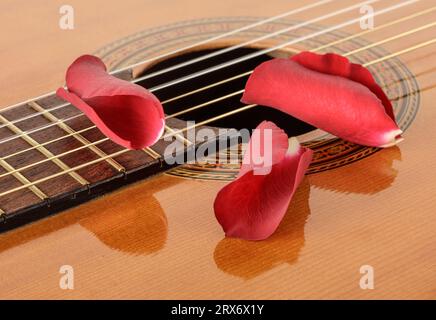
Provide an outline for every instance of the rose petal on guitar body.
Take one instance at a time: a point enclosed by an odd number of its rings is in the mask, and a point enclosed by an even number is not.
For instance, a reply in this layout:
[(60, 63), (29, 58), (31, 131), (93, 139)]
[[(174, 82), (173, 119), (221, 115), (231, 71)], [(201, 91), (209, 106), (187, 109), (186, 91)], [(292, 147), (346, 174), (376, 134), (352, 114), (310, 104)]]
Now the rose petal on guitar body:
[(247, 82), (242, 100), (244, 103), (264, 105), (275, 108), (345, 140), (359, 144), (378, 147), (388, 147), (396, 144), (403, 139), (400, 136), (402, 132), (396, 123), (391, 103), (383, 91), (375, 81), (369, 70), (360, 65), (351, 63), (347, 58), (333, 53), (321, 55), (309, 52), (303, 52), (286, 59), (274, 59), (263, 63), (256, 68)]
[[(305, 173), (312, 159), (312, 150), (302, 147), (294, 137), (289, 142), (286, 133), (271, 122), (263, 121), (254, 131), (245, 153), (243, 162), (238, 177), (219, 191), (214, 203), (215, 216), (225, 232), (226, 236), (240, 238), (248, 240), (264, 240), (274, 233), (284, 216), (291, 200)], [(263, 166), (257, 161), (255, 153), (263, 158), (272, 157)], [(271, 152), (263, 152), (265, 144), (272, 142)], [(270, 136), (270, 141), (264, 138)], [(269, 135), (265, 134), (269, 131)]]
[(67, 91), (63, 88), (57, 89), (57, 95), (78, 108), (109, 138), (116, 143), (129, 149), (140, 149), (154, 144), (163, 133), (165, 120), (162, 105), (154, 95), (141, 86), (117, 78), (107, 73), (105, 64), (97, 57), (90, 55), (83, 55), (74, 61), (67, 71), (66, 78)]

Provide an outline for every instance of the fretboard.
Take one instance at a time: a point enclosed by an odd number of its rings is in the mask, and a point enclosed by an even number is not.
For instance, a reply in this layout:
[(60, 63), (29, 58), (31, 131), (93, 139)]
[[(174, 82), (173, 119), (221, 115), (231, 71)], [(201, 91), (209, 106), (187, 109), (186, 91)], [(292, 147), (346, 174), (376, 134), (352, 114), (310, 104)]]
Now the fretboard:
[[(128, 150), (114, 143), (103, 135), (87, 117), (71, 104), (58, 108), (66, 103), (54, 95), (37, 100), (28, 102), (0, 113), (0, 230), (6, 230), (54, 213), (83, 202), (126, 184), (162, 171), (170, 167), (163, 159), (164, 149), (171, 141), (159, 140), (154, 146), (139, 150)], [(196, 148), (195, 144), (187, 139), (187, 135), (179, 131), (187, 126), (185, 122), (174, 117), (166, 121), (165, 134), (173, 134), (172, 139), (184, 145), (184, 153), (190, 148)], [(124, 72), (116, 76), (130, 80), (130, 72)]]

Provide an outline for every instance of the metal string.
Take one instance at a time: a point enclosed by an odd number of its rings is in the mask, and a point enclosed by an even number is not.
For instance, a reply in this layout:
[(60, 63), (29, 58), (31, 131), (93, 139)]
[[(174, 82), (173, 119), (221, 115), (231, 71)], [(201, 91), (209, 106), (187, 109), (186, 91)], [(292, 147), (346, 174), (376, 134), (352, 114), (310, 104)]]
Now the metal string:
[[(180, 83), (223, 68), (245, 61), (281, 48), (312, 38), (357, 22), (362, 18), (359, 17), (345, 22), (312, 34), (294, 39), (290, 41), (277, 45), (271, 48), (265, 49), (230, 61), (192, 74), (160, 85), (149, 90), (151, 92), (166, 88), (172, 85)], [(26, 134), (33, 133), (55, 125), (57, 123), (50, 123), (19, 134), (14, 135), (0, 140), (0, 144), (7, 142), (20, 137)], [(374, 16), (386, 13), (417, 1), (418, 0), (409, 0), (386, 8), (378, 11), (374, 15)], [(66, 104), (46, 110), (40, 113), (48, 112), (65, 106), (70, 104)], [(68, 121), (76, 118), (82, 115), (77, 115), (61, 120)], [(138, 82), (140, 78), (132, 80), (133, 83)], [(39, 115), (36, 112), (34, 116)]]
[[(9, 193), (23, 189), (28, 187), (68, 173), (98, 162), (108, 158), (115, 157), (131, 150), (127, 149), (124, 149), (114, 153), (75, 167), (38, 180), (28, 184), (0, 193), (0, 197)], [(202, 126), (223, 118), (248, 110), (257, 106), (257, 104), (251, 104), (245, 106), (200, 122), (186, 128), (179, 130), (175, 130), (170, 133), (163, 136), (158, 140), (160, 140), (174, 136), (196, 128), (197, 127)], [(57, 158), (58, 158), (83, 149), (89, 146), (96, 145), (105, 141), (109, 140), (109, 138), (105, 138), (95, 142), (73, 149), (52, 157), (42, 160), (0, 175), (1, 178), (10, 174), (24, 170), (51, 160)], [(410, 47), (363, 64), (363, 66), (367, 67), (376, 63), (378, 63), (405, 53), (427, 46), (436, 42), (436, 39), (432, 39)]]

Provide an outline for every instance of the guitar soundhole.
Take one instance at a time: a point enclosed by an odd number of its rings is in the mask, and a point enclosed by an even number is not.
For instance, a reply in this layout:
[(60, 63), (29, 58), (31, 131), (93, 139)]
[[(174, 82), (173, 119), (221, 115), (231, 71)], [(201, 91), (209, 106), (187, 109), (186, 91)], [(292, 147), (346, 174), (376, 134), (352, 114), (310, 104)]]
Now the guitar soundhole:
[[(256, 127), (261, 121), (266, 120), (272, 121), (285, 130), (289, 136), (296, 136), (316, 129), (308, 124), (274, 109), (262, 106), (257, 107), (238, 113), (210, 123), (210, 126), (237, 129), (247, 128), (251, 129)], [(154, 92), (161, 102), (209, 85), (247, 72), (254, 69), (257, 65), (272, 58), (265, 54), (209, 73)], [(151, 88), (200, 71), (258, 51), (258, 49), (250, 48), (240, 48), (223, 54), (156, 76), (137, 83), (147, 88)], [(164, 104), (165, 113), (170, 115), (243, 89), (249, 76), (245, 76), (214, 87)], [(240, 101), (242, 95), (237, 95), (178, 116), (179, 119), (196, 121), (197, 123), (226, 113), (244, 106)], [(215, 48), (181, 54), (159, 62), (146, 70), (141, 76), (145, 75), (185, 62), (221, 49), (223, 48)]]

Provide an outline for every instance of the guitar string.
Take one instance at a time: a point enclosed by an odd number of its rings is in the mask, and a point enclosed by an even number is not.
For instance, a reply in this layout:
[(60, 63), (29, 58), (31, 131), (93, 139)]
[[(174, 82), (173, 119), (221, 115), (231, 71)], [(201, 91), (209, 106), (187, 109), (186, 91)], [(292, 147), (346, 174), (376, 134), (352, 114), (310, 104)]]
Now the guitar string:
[[(367, 34), (373, 32), (380, 30), (399, 23), (406, 21), (431, 12), (436, 10), (436, 6), (430, 8), (401, 18), (375, 27), (337, 40), (318, 47), (310, 51), (316, 52), (331, 46), (339, 44)], [(225, 83), (238, 79), (242, 77), (250, 75), (253, 71), (248, 71), (248, 72), (217, 82), (211, 84), (194, 90), (163, 101), (162, 104), (172, 102), (186, 97), (193, 94), (198, 93), (203, 91)]]
[[(109, 140), (109, 138), (104, 138), (89, 144), (84, 145), (79, 147), (65, 152), (19, 168), (13, 170), (0, 175), (0, 178), (11, 175), (11, 174), (22, 171), (55, 159), (65, 156), (74, 152), (79, 151), (88, 147), (96, 145), (104, 142)], [(181, 130), (176, 130), (169, 134), (163, 136), (158, 140), (164, 139), (195, 128), (232, 115), (252, 108), (258, 106), (257, 104), (251, 104), (245, 106), (200, 122), (192, 126), (185, 128)], [(434, 40), (427, 41), (421, 44), (404, 49), (397, 52), (371, 61), (362, 65), (366, 67), (371, 65), (399, 55), (432, 43), (436, 42), (436, 39), (432, 39)], [(358, 52), (350, 51), (345, 55), (351, 55), (357, 53)], [(120, 151), (130, 151), (132, 150), (127, 149), (126, 149)], [(399, 38), (394, 38), (390, 41), (398, 39)], [(407, 33), (410, 34), (411, 30)], [(416, 29), (422, 29), (421, 27)], [(394, 100), (394, 98), (390, 100)]]
[[(105, 160), (109, 158), (113, 158), (133, 150), (124, 149), (119, 151), (83, 164), (69, 169), (32, 182), (9, 190), (4, 192), (0, 193), (0, 197), (35, 185), (55, 178), (69, 173), (73, 171), (79, 170), (88, 166)], [(436, 38), (408, 48), (394, 53), (386, 56), (382, 58), (374, 60), (363, 65), (369, 66), (386, 60), (405, 53), (410, 52), (429, 45), (436, 42)], [(226, 115), (221, 115), (221, 118), (240, 112), (241, 112), (249, 109), (257, 105), (249, 105), (244, 107), (225, 114)], [(207, 124), (206, 121), (197, 124), (191, 128), (186, 128), (180, 132), (186, 131), (202, 125)], [(216, 117), (208, 120), (210, 122), (217, 120)], [(170, 135), (174, 135), (179, 134), (176, 132), (174, 132)]]
[[(128, 66), (118, 69), (114, 70), (110, 72), (112, 74), (121, 72), (141, 65), (168, 57), (183, 51), (191, 49), (196, 47), (202, 45), (236, 34), (240, 32), (254, 28), (270, 22), (284, 18), (316, 7), (336, 0), (322, 0), (312, 4), (311, 4), (295, 9), (286, 12), (245, 26), (235, 29), (201, 41), (160, 55), (150, 58)], [(3, 110), (7, 110), (23, 104), (45, 98), (56, 93), (57, 92), (53, 91), (48, 93), (14, 104), (2, 109)]]
[[(436, 21), (422, 26), (397, 35), (375, 42), (365, 46), (358, 49), (352, 50), (342, 55), (346, 57), (380, 45), (415, 33), (432, 27), (436, 25)], [(216, 102), (222, 100), (221, 98), (226, 98), (234, 96), (240, 94), (244, 92), (244, 90), (240, 90), (229, 94), (225, 96), (212, 100), (196, 106), (185, 109), (170, 115), (166, 119), (171, 118), (179, 116), (192, 111), (197, 110), (211, 104)], [(254, 69), (239, 75), (235, 76), (239, 78), (246, 75), (250, 74), (254, 72)], [(313, 52), (319, 51), (316, 49), (309, 51)]]
[[(79, 170), (88, 166), (105, 160), (109, 158), (113, 158), (133, 150), (125, 149), (119, 151), (83, 164), (69, 169), (32, 182), (12, 189), (4, 192), (0, 193), (0, 197), (35, 185), (55, 178), (71, 172)], [(436, 42), (436, 38), (431, 40), (427, 41), (402, 50), (364, 64), (364, 66), (369, 66), (386, 60), (408, 52), (410, 52), (429, 45)], [(208, 122), (204, 121), (195, 125), (190, 128), (186, 128), (178, 132), (174, 131), (171, 135), (173, 136), (177, 134), (211, 122), (217, 120), (217, 116), (208, 120)], [(249, 109), (257, 105), (249, 105), (219, 116), (221, 118), (240, 112), (241, 112)]]
[[(310, 51), (316, 52), (326, 48), (327, 47), (341, 43), (363, 35), (372, 32), (388, 27), (393, 25), (419, 16), (430, 12), (435, 10), (436, 6), (413, 14), (384, 24), (374, 28), (334, 41), (316, 48)], [(183, 94), (166, 100), (161, 103), (165, 104), (205, 90), (248, 75), (254, 71), (248, 71), (248, 72), (226, 79), (192, 91)], [(43, 146), (77, 134), (83, 133), (96, 127), (95, 125), (90, 127), (83, 129), (75, 133), (72, 133), (44, 143), (40, 145)], [(1, 159), (5, 160), (9, 158), (34, 149), (38, 147), (38, 146), (34, 146), (29, 148), (16, 152), (0, 158)], [(79, 114), (69, 118), (61, 119), (53, 124), (55, 125), (61, 122), (65, 122), (84, 115), (83, 113)], [(177, 116), (184, 113), (182, 109), (182, 111), (176, 113), (168, 116), (170, 118)], [(187, 110), (194, 110), (198, 108), (198, 106), (197, 106), (186, 109)], [(204, 106), (208, 104), (207, 102), (202, 104)], [(215, 99), (212, 103), (217, 101)]]
[[(368, 0), (367, 2), (363, 2), (328, 14), (296, 25), (291, 26), (263, 36), (229, 47), (222, 49), (216, 51), (188, 61), (181, 63), (132, 80), (133, 84), (168, 72), (170, 72), (186, 66), (214, 57), (263, 40), (274, 37), (291, 30), (295, 30), (311, 24), (352, 10), (362, 5), (379, 1), (380, 0)], [(57, 106), (49, 108), (43, 111), (37, 112), (22, 118), (13, 120), (12, 123), (15, 123), (35, 117), (42, 114), (60, 109), (69, 106), (71, 103), (63, 103)], [(170, 86), (170, 83), (165, 83), (156, 87), (150, 88), (149, 91), (154, 92)], [(0, 125), (0, 128), (7, 126), (7, 124)], [(410, 0), (414, 2), (418, 0)], [(399, 6), (402, 7), (403, 3)]]
[(245, 47), (257, 42), (272, 38), (290, 31), (300, 29), (306, 26), (314, 24), (318, 22), (353, 10), (359, 8), (363, 5), (372, 4), (381, 0), (368, 0), (368, 1), (359, 3), (355, 5), (347, 7), (337, 11), (296, 24), (268, 34), (260, 37), (243, 42), (239, 43), (236, 45), (218, 50), (216, 51), (175, 65), (137, 78), (137, 82), (152, 78), (159, 75), (176, 70), (183, 67), (188, 66), (197, 62), (203, 61), (207, 59), (221, 55), (225, 53), (233, 51), (239, 48)]
[[(272, 47), (267, 49), (261, 50), (251, 54), (246, 55), (236, 59), (231, 60), (228, 62), (217, 65), (192, 74), (160, 85), (148, 90), (152, 92), (198, 77), (221, 69), (256, 57), (299, 42), (327, 33), (360, 21), (361, 17), (352, 19), (345, 22), (302, 37), (300, 37)], [(45, 125), (17, 134), (8, 137), (0, 140), (0, 144), (7, 142), (20, 137), (26, 134), (30, 134), (53, 126), (63, 121), (69, 121), (84, 115), (82, 113), (74, 116), (67, 118)], [(380, 10), (374, 13), (374, 17), (378, 15), (386, 13), (412, 3), (414, 3), (418, 0), (409, 0)], [(138, 78), (131, 81), (135, 83), (139, 81)], [(46, 112), (52, 109), (47, 109)], [(65, 104), (66, 106), (70, 104)]]
[[(182, 64), (177, 64), (173, 66), (160, 70), (152, 74), (142, 77), (137, 81), (140, 81), (168, 72), (175, 70), (180, 68), (212, 57), (217, 56), (226, 52), (229, 52), (236, 49), (246, 45), (260, 41), (266, 38), (274, 37), (274, 34), (269, 34), (263, 37), (256, 38), (245, 43), (229, 47), (191, 60), (187, 61)], [(27, 119), (31, 118), (40, 114), (60, 109), (69, 105), (69, 103), (64, 103), (62, 104), (28, 116), (24, 118)], [(291, 28), (296, 29), (303, 26), (307, 25), (310, 21), (301, 24), (283, 29), (278, 32), (283, 33), (287, 31)], [(23, 121), (19, 119), (16, 119), (15, 122)], [(344, 12), (336, 12), (336, 15), (342, 13)], [(6, 126), (4, 125), (0, 125), (0, 128)], [(318, 17), (317, 20), (323, 20)], [(346, 8), (347, 10), (351, 10), (350, 8)], [(355, 6), (352, 7), (355, 9)], [(144, 62), (139, 63), (143, 64)], [(376, 0), (374, 1), (380, 1)]]
[[(172, 135), (164, 135), (163, 138), (170, 137), (184, 132), (209, 123), (239, 112), (247, 110), (259, 105), (255, 104), (252, 104), (232, 111), (227, 113), (195, 124), (195, 126), (187, 127), (181, 130), (175, 131), (170, 134)], [(365, 67), (369, 66), (386, 60), (397, 56), (406, 53), (410, 52), (423, 47), (428, 46), (436, 42), (436, 38), (426, 41), (405, 49), (396, 52), (377, 59), (371, 61), (362, 65)]]
[[(173, 136), (195, 128), (226, 117), (252, 108), (258, 106), (257, 104), (251, 104), (253, 105), (248, 105), (219, 116), (197, 123), (193, 126), (172, 132), (170, 135), (164, 135), (163, 138), (165, 138)], [(436, 38), (426, 41), (405, 49), (396, 52), (374, 60), (368, 63), (363, 64), (364, 68), (369, 66), (386, 60), (397, 56), (402, 54), (407, 53), (420, 48), (431, 45), (431, 44), (436, 43)]]
[[(282, 43), (275, 46), (264, 49), (251, 54), (246, 55), (236, 59), (231, 60), (213, 67), (210, 67), (204, 70), (191, 74), (191, 75), (182, 77), (150, 89), (151, 92), (169, 87), (201, 76), (227, 67), (268, 53), (287, 46), (301, 42), (305, 40), (313, 38), (358, 22), (361, 20), (361, 17), (357, 17), (357, 18), (349, 20), (343, 23), (330, 27), (323, 29), (323, 30)], [(409, 1), (405, 1), (395, 5), (376, 11), (373, 15), (374, 17), (391, 11), (416, 2), (416, 0), (411, 0)], [(137, 78), (132, 82), (137, 82), (141, 80), (141, 78)]]
[[(360, 37), (368, 33), (374, 32), (399, 23), (421, 16), (436, 10), (436, 6), (434, 6), (416, 13), (398, 19), (355, 34), (321, 46), (311, 51), (316, 51), (339, 44), (357, 37)], [(235, 76), (189, 92), (180, 95), (166, 100), (161, 103), (164, 104), (175, 101), (193, 94), (198, 93), (211, 88), (237, 79), (248, 75), (252, 73), (250, 70), (249, 72)], [(277, 16), (270, 19), (263, 20), (258, 23), (252, 24), (246, 27), (234, 30), (230, 33), (222, 34), (216, 37), (208, 39), (208, 42), (245, 30), (249, 29), (249, 27), (253, 27), (290, 15), (289, 12), (281, 16)], [(11, 121), (11, 124), (30, 119), (46, 112), (49, 112), (55, 109), (48, 109), (44, 112), (40, 112), (33, 114)], [(143, 64), (158, 58), (152, 58), (148, 60), (140, 62), (126, 68), (132, 68), (136, 65)], [(25, 152), (33, 149), (37, 147), (32, 147), (21, 151)], [(79, 132), (77, 132), (80, 133), (96, 127), (94, 126)], [(65, 138), (78, 133), (66, 134)], [(194, 44), (193, 46), (197, 46), (205, 42)], [(123, 70), (116, 70), (110, 73), (119, 72)], [(29, 99), (28, 101), (36, 100), (39, 98)], [(174, 54), (177, 52), (172, 52), (169, 54)], [(300, 12), (304, 9), (301, 7)], [(186, 47), (182, 50), (188, 49)], [(162, 54), (159, 58), (164, 56)], [(17, 154), (10, 154), (13, 156)], [(56, 109), (59, 107), (53, 107)], [(6, 160), (6, 157), (2, 158)], [(65, 104), (66, 106), (70, 104)], [(22, 104), (20, 103), (16, 105)]]

